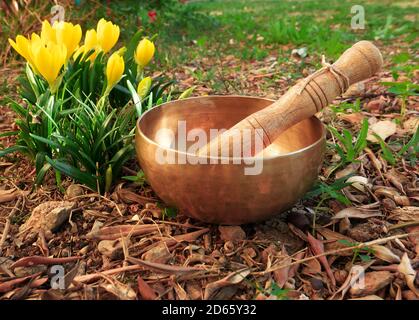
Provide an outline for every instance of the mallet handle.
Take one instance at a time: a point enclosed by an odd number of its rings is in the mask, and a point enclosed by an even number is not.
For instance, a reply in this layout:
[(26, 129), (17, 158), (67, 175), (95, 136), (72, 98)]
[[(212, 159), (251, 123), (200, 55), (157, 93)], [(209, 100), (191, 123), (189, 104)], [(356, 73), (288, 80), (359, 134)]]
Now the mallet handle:
[(251, 133), (242, 143), (242, 155), (249, 155), (243, 154), (243, 150), (249, 150), (252, 155), (254, 154), (254, 143), (256, 136), (260, 137), (255, 130), (263, 129), (263, 144), (264, 148), (271, 144), (281, 133), (295, 124), (310, 117), (332, 102), (338, 96), (345, 92), (351, 84), (364, 80), (372, 76), (381, 69), (383, 62), (382, 56), (378, 48), (369, 41), (360, 41), (344, 52), (334, 64), (326, 66), (299, 82), (287, 91), (280, 99), (263, 109), (250, 115), (216, 138), (199, 150), (197, 154), (208, 155), (210, 148), (218, 148), (219, 154), (224, 150), (229, 150), (229, 155), (232, 155), (234, 136), (243, 135), (244, 129), (250, 129)]

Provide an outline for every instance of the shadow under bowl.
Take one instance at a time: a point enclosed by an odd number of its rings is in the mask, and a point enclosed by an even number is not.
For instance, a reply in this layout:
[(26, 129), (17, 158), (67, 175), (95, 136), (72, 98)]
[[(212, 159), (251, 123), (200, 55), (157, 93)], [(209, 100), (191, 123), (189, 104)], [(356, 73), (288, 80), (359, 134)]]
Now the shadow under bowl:
[[(187, 142), (185, 146), (181, 148), (184, 135), (193, 134), (192, 129), (200, 129), (210, 138), (210, 129), (228, 129), (247, 116), (271, 104), (274, 100), (244, 96), (207, 96), (174, 101), (163, 104), (144, 113), (137, 122), (136, 139), (136, 149), (137, 157), (148, 181), (155, 192), (166, 204), (176, 207), (181, 213), (199, 220), (211, 223), (237, 225), (265, 220), (291, 207), (310, 189), (317, 178), (325, 150), (325, 130), (323, 124), (314, 116), (295, 125), (284, 132), (267, 148), (263, 151), (263, 158), (235, 158), (235, 164), (231, 158), (211, 157), (198, 157), (188, 151), (194, 141)], [(228, 164), (222, 162), (230, 160)]]

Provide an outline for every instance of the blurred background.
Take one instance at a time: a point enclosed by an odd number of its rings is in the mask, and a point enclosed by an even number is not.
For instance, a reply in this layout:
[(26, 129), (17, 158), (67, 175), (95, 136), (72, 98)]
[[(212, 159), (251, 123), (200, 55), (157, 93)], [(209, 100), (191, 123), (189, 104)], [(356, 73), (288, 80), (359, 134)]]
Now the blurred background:
[[(27, 35), (39, 29), (43, 19), (51, 20), (57, 12), (51, 13), (51, 8), (58, 4), (63, 7), (65, 20), (81, 24), (84, 30), (93, 27), (100, 17), (105, 17), (120, 26), (122, 40), (129, 39), (140, 27), (148, 37), (156, 34), (157, 55), (151, 69), (167, 72), (179, 81), (180, 86), (185, 88), (195, 83), (199, 94), (228, 93), (252, 94), (276, 97), (295, 79), (305, 76), (320, 66), (320, 55), (324, 54), (328, 60), (333, 60), (345, 49), (359, 39), (373, 40), (390, 55), (398, 56), (394, 63), (406, 62), (412, 59), (417, 62), (419, 1), (394, 1), (380, 0), (362, 1), (330, 0), (292, 1), (197, 0), (193, 1), (171, 0), (136, 1), (132, 0), (104, 1), (71, 0), (51, 1), (26, 0), (1, 1), (0, 26), (1, 42), (5, 44), (1, 51), (0, 62), (4, 72), (8, 74), (7, 78), (0, 79), (4, 92), (6, 83), (10, 81), (15, 65), (22, 62), (8, 45), (7, 38), (13, 38), (19, 33)], [(351, 21), (359, 22), (363, 18), (363, 29), (351, 28)]]

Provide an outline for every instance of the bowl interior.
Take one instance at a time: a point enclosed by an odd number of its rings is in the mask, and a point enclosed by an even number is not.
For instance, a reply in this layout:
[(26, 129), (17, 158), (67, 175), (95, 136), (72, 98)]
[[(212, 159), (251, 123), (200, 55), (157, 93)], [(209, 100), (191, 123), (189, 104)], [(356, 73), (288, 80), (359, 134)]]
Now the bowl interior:
[[(179, 121), (183, 121), (187, 132), (193, 129), (203, 129), (210, 138), (210, 129), (228, 129), (247, 116), (271, 104), (274, 100), (253, 97), (233, 96), (212, 96), (210, 97), (200, 97), (170, 102), (154, 108), (143, 114), (138, 124), (140, 132), (151, 142), (167, 149), (177, 149), (176, 139), (179, 133)], [(285, 155), (305, 148), (315, 143), (323, 137), (323, 127), (320, 121), (316, 118), (312, 117), (301, 122), (288, 129), (277, 138), (264, 152), (264, 156), (276, 156)], [(189, 144), (195, 143), (191, 140)], [(174, 133), (175, 141), (173, 138)]]

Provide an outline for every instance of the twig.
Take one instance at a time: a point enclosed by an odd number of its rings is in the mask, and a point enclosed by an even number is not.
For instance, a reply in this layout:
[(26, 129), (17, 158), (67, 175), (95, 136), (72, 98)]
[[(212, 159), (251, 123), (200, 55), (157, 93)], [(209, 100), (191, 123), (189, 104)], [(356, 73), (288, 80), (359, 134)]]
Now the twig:
[(6, 222), (1, 239), (0, 240), (0, 250), (1, 250), (4, 244), (8, 234), (10, 228), (11, 222), (12, 219), (18, 209), (18, 207), (20, 204), (22, 200), (22, 197), (19, 197), (14, 207), (8, 216)]
[(117, 268), (108, 270), (105, 271), (92, 274), (88, 274), (75, 277), (73, 281), (78, 282), (89, 282), (98, 279), (102, 277), (102, 275), (111, 275), (120, 273), (124, 272), (133, 271), (143, 270), (144, 269), (142, 266), (138, 265), (129, 265), (131, 266), (121, 267)]
[(359, 243), (356, 245), (325, 252), (321, 254), (295, 261), (291, 263), (285, 264), (274, 265), (262, 272), (254, 273), (260, 275), (264, 275), (273, 271), (291, 266), (297, 264), (303, 263), (320, 257), (334, 254), (350, 250), (359, 249), (370, 246), (385, 243), (391, 240), (399, 239), (414, 235), (419, 235), (419, 230), (418, 232), (408, 233), (405, 234), (392, 236), (363, 243)]
[(394, 225), (393, 225), (389, 227), (388, 228), (389, 231), (394, 230), (399, 228), (403, 228), (408, 227), (415, 226), (419, 225), (419, 221), (412, 221), (410, 222), (402, 223)]
[[(103, 196), (98, 193), (89, 193), (91, 194), (82, 195), (71, 198), (71, 200), (79, 199), (84, 198), (94, 197), (98, 197), (107, 201), (113, 204), (117, 210), (121, 217), (123, 217), (123, 215), (117, 204), (112, 200)], [(92, 190), (89, 188), (84, 186), (80, 186), (89, 190)]]

